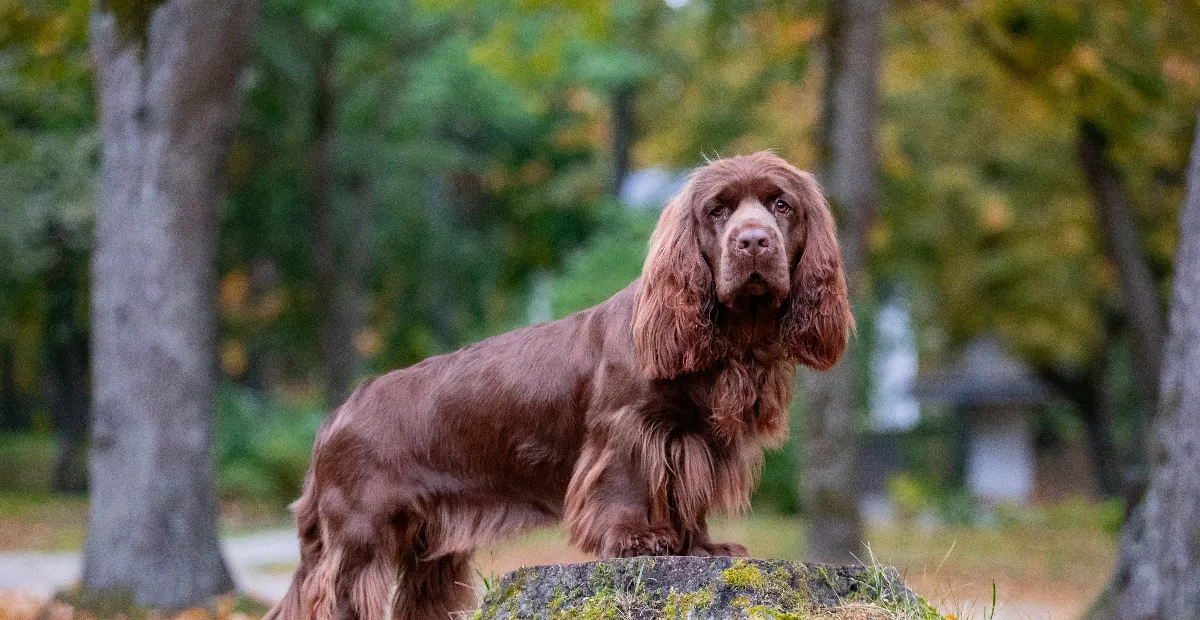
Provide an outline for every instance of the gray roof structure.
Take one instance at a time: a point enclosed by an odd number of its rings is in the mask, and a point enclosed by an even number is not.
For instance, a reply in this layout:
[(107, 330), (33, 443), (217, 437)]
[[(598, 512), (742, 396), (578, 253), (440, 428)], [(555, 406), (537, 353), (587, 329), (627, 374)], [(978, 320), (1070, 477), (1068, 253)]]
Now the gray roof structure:
[(1025, 364), (1008, 353), (998, 338), (993, 335), (982, 335), (965, 344), (957, 364), (949, 368), (918, 376), (912, 393), (925, 404), (974, 407), (1029, 406), (1048, 403), (1055, 397), (1052, 389)]

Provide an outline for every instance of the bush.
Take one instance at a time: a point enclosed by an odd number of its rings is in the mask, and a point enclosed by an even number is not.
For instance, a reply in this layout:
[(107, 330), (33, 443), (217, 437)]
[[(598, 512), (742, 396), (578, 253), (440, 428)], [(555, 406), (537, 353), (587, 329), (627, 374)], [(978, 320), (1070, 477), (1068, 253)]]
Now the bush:
[(31, 433), (0, 433), (0, 490), (9, 491), (49, 491), (52, 487), (56, 456), (56, 440), (52, 435)]
[(304, 479), (316, 433), (325, 415), (325, 409), (315, 402), (292, 402), (274, 395), (260, 396), (242, 388), (226, 385), (218, 389), (214, 440), (218, 467), (218, 489), (222, 499), (286, 504), (298, 496)]

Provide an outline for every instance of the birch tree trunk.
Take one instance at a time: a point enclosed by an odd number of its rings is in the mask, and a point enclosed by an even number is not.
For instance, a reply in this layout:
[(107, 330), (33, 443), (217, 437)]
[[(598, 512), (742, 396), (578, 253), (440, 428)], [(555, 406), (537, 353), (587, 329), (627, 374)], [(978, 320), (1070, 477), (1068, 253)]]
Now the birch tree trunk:
[[(883, 45), (882, 30), (886, 9), (883, 0), (836, 0), (828, 4), (824, 107), (818, 153), (821, 177), (835, 213), (841, 216), (840, 239), (848, 285), (853, 299), (862, 295), (866, 254), (866, 233), (874, 217), (877, 194), (877, 127), (878, 77)], [(826, 373), (807, 372), (807, 389), (805, 394), (802, 493), (809, 521), (808, 558), (813, 561), (840, 563), (854, 561), (864, 539), (858, 504), (858, 432), (853, 400), (858, 389), (851, 346), (838, 365)]]
[(82, 584), (86, 597), (129, 594), (138, 605), (172, 610), (195, 605), (234, 587), (219, 549), (210, 439), (216, 351), (215, 304), (218, 210), (223, 189), (226, 156), (239, 112), (238, 78), (250, 48), (258, 4), (252, 0), (170, 0), (163, 2), (97, 3), (91, 18), (91, 48), (96, 74), (102, 152), (92, 273), (93, 435), (91, 450), (91, 502)]
[(1200, 125), (1199, 121), (1187, 177), (1187, 193), (1180, 217), (1180, 236), (1175, 264), (1169, 334), (1164, 351), (1154, 441), (1148, 461), (1153, 465), (1145, 497), (1122, 530), (1117, 563), (1110, 583), (1088, 614), (1089, 619), (1141, 620), (1200, 617)]

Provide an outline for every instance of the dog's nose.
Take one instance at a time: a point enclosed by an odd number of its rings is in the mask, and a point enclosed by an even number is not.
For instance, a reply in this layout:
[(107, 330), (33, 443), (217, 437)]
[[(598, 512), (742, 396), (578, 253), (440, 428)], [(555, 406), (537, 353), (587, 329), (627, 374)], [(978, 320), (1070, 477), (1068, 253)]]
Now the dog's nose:
[(770, 241), (768, 233), (764, 228), (752, 227), (742, 231), (737, 236), (735, 242), (738, 251), (752, 256), (757, 256), (764, 253), (770, 249)]

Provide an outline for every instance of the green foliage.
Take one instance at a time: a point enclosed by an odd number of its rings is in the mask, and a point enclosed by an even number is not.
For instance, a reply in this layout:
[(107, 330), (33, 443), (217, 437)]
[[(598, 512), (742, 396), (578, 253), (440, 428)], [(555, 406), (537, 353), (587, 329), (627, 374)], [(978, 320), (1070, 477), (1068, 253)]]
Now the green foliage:
[(100, 0), (99, 9), (109, 11), (116, 20), (118, 31), (126, 44), (136, 46), (140, 53), (144, 52), (151, 20), (158, 7), (162, 4), (163, 0)]
[(658, 217), (658, 212), (632, 212), (613, 206), (606, 210), (602, 218), (605, 223), (592, 240), (566, 260), (562, 274), (554, 279), (552, 305), (554, 316), (558, 318), (588, 308), (604, 301), (639, 277), (644, 263), (650, 234)]
[[(554, 72), (522, 71), (519, 81), (485, 51), (511, 16), (486, 2), (447, 8), (378, 1), (329, 3), (268, 1), (264, 6), (247, 105), (231, 161), (231, 193), (223, 217), (223, 271), (231, 275), (264, 258), (278, 269), (278, 296), (284, 300), (278, 316), (256, 330), (271, 334), (280, 354), (305, 370), (317, 366), (315, 282), (311, 258), (311, 156), (317, 137), (318, 75), (331, 71), (335, 151), (333, 193), (338, 238), (345, 242), (364, 200), (373, 216), (367, 245), (346, 251), (368, 253), (368, 331), (378, 337), (379, 346), (367, 352), (378, 369), (403, 365), (513, 326), (522, 314), (526, 283), (532, 272), (553, 267), (588, 234), (605, 181), (591, 144), (577, 139), (588, 119), (572, 102), (569, 84)], [(547, 21), (539, 13), (519, 22), (535, 31)], [(226, 329), (230, 339), (245, 343), (258, 336)], [(536, 31), (528, 45), (541, 45)]]
[[(634, 166), (691, 167), (707, 157), (771, 148), (805, 168), (813, 166), (822, 77), (812, 55), (824, 27), (821, 3), (692, 2), (675, 9), (658, 0), (336, 0), (264, 0), (255, 49), (244, 79), (244, 109), (228, 164), (229, 194), (221, 213), (221, 357), (228, 381), (251, 383), (248, 358), (274, 359), (271, 386), (308, 386), (321, 362), (312, 219), (314, 158), (321, 95), (331, 98), (335, 229), (342, 259), (365, 256), (366, 317), (359, 343), (373, 370), (390, 369), (522, 324), (532, 274), (554, 273), (552, 311), (557, 318), (603, 301), (639, 275), (656, 213), (625, 211), (609, 195), (613, 92), (634, 92)], [(1117, 441), (1130, 445), (1139, 422), (1127, 342), (1105, 322), (1122, 307), (1074, 146), (1082, 122), (1101, 129), (1132, 201), (1143, 247), (1158, 283), (1166, 282), (1175, 243), (1175, 219), (1200, 83), (1200, 12), (1187, 3), (984, 0), (966, 5), (914, 1), (888, 7), (880, 121), (882, 182), (878, 223), (869, 233), (871, 291), (901, 284), (911, 295), (923, 366), (949, 361), (956, 346), (983, 332), (997, 332), (1012, 350), (1039, 368), (1079, 369), (1110, 353), (1109, 386), (1118, 405)], [(84, 290), (99, 144), (87, 40), (87, 0), (32, 0), (0, 4), (0, 352), (14, 359), (13, 381), (26, 419), (46, 419), (40, 408), (48, 327), (49, 275), (58, 264), (73, 272), (54, 285)], [(294, 497), (320, 413), (271, 395), (259, 401), (226, 387), (217, 406), (218, 456), (225, 496)], [(908, 511), (935, 505), (953, 520), (971, 518), (971, 499), (956, 489), (947, 423), (935, 421), (917, 430), (904, 449), (912, 475), (893, 491)], [(796, 509), (796, 443), (768, 456), (755, 504), (786, 512)], [(113, 0), (107, 3), (139, 37), (155, 1)], [(1038, 427), (1058, 436), (1078, 432), (1059, 408), (1048, 408)], [(870, 305), (860, 307), (859, 353), (870, 350)], [(364, 245), (351, 244), (363, 205), (372, 219)], [(263, 290), (250, 292), (259, 271), (274, 273)], [(85, 294), (71, 320), (87, 323)]]
[(0, 433), (0, 491), (50, 491), (55, 463), (56, 449), (53, 437), (45, 434), (21, 433)]
[[(94, 182), (99, 145), (94, 123), (91, 79), (86, 43), (88, 2), (84, 0), (34, 0), (30, 2), (0, 3), (0, 222), (0, 350), (13, 354), (16, 389), (26, 410), (40, 406), (43, 357), (46, 342), (54, 335), (47, 333), (48, 299), (55, 294), (49, 275), (65, 254), (85, 253), (94, 205)], [(86, 260), (73, 262), (74, 274), (60, 274), (53, 283), (86, 289)], [(75, 312), (77, 322), (86, 323), (86, 307)]]
[(224, 385), (219, 389), (215, 412), (214, 441), (218, 472), (218, 487), (222, 498), (272, 503), (282, 506), (299, 496), (316, 433), (325, 414), (319, 403), (291, 403), (277, 397), (260, 395), (229, 385)]
[(1014, 350), (1036, 365), (1087, 366), (1103, 345), (1103, 314), (1120, 305), (1093, 213), (1091, 194), (1078, 167), (1075, 140), (1082, 121), (1098, 122), (1113, 142), (1112, 154), (1129, 189), (1149, 260), (1159, 277), (1166, 273), (1173, 244), (1175, 208), (1179, 201), (1193, 115), (1186, 101), (1195, 101), (1200, 83), (1197, 66), (1188, 54), (1200, 16), (1195, 10), (1174, 11), (1151, 3), (1083, 2), (1043, 3), (1020, 0), (990, 0), (961, 11), (927, 2), (897, 8), (890, 20), (884, 74), (883, 166), (885, 178), (882, 222), (872, 236), (874, 273), (916, 283), (922, 352), (935, 355), (984, 331), (998, 332)]

